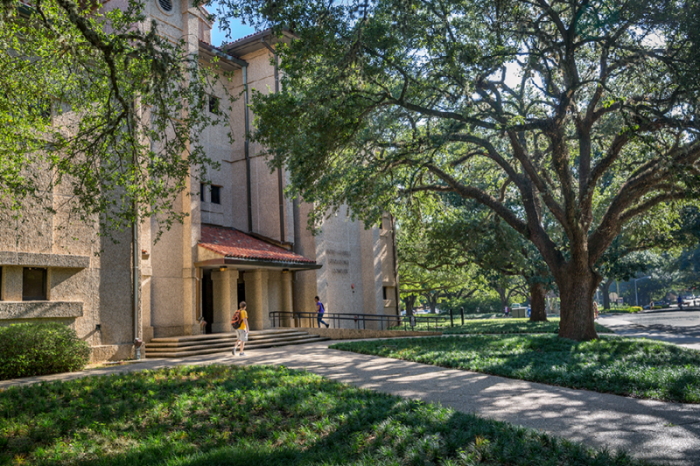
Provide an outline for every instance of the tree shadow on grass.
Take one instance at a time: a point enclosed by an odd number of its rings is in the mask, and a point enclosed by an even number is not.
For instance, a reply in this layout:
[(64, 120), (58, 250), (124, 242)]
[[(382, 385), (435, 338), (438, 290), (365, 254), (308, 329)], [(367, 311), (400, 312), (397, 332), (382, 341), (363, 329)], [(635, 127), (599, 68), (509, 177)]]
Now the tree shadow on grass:
[[(479, 363), (483, 365), (479, 370), (464, 363), (475, 360), (452, 351), (471, 341), (475, 350), (498, 349), (497, 340), (512, 340), (514, 350), (522, 336), (494, 337), (471, 336), (435, 339), (387, 340), (379, 342), (358, 342), (337, 344), (337, 348), (415, 361), (422, 364), (376, 359), (370, 364), (366, 357), (359, 356), (355, 365), (362, 365), (364, 374), (358, 374), (358, 380), (371, 380), (374, 389), (438, 400), (464, 412), (478, 412), (484, 415), (540, 429), (591, 445), (607, 445), (670, 464), (697, 464), (697, 446), (700, 442), (700, 404), (680, 404), (620, 397), (587, 391), (562, 388), (572, 381), (564, 379), (578, 369), (561, 365), (556, 369), (557, 362), (547, 358), (545, 341), (549, 336), (525, 337), (531, 341), (524, 351), (506, 352), (502, 358), (487, 354)], [(639, 359), (647, 363), (668, 357), (662, 350), (687, 354), (679, 348), (652, 342), (646, 354), (640, 354)], [(680, 391), (687, 393), (689, 380), (678, 374), (664, 378), (664, 389), (674, 386)], [(636, 343), (610, 338), (623, 347), (611, 347), (603, 356), (612, 362), (626, 352), (624, 346)], [(577, 353), (580, 343), (563, 340), (556, 347), (564, 359)], [(559, 387), (547, 387), (505, 379), (524, 379), (513, 372), (530, 368), (531, 379)], [(593, 362), (592, 353), (572, 363), (583, 370)], [(437, 370), (423, 364), (466, 370), (461, 372)], [(579, 383), (588, 383), (591, 374), (579, 373)], [(630, 361), (630, 368), (642, 370), (639, 361)], [(416, 385), (416, 379), (424, 382), (425, 388)], [(474, 370), (502, 377), (478, 374)], [(403, 370), (406, 376), (395, 375), (399, 370)], [(312, 367), (317, 372), (323, 368)]]
[(0, 464), (23, 458), (28, 464), (76, 464), (84, 466), (157, 465), (207, 466), (212, 465), (262, 466), (320, 464), (442, 464), (446, 459), (462, 457), (465, 462), (480, 458), (487, 464), (631, 464), (625, 457), (612, 459), (606, 453), (594, 454), (581, 447), (524, 429), (431, 405), (338, 384), (308, 373), (281, 368), (213, 366), (204, 367), (182, 367), (159, 371), (32, 386), (0, 392), (0, 431), (6, 440), (0, 454)]

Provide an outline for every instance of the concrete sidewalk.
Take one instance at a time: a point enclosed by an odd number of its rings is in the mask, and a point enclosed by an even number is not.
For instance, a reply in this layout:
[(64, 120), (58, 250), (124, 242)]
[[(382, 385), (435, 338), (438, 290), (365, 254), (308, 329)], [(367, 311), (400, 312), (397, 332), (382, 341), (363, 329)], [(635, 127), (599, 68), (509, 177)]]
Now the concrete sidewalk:
[(264, 364), (307, 370), (330, 379), (409, 398), (440, 403), (466, 413), (474, 412), (486, 417), (546, 431), (551, 434), (593, 446), (628, 450), (633, 456), (664, 464), (679, 466), (700, 466), (700, 405), (692, 405), (641, 400), (580, 390), (569, 389), (391, 359), (345, 352), (329, 349), (329, 341), (306, 345), (281, 347), (252, 351), (244, 357), (234, 357), (229, 354), (195, 357), (178, 360), (148, 360), (142, 363), (93, 370), (76, 373), (0, 382), (0, 388), (47, 380), (65, 380), (92, 375), (119, 373), (181, 365), (235, 364), (239, 365)]

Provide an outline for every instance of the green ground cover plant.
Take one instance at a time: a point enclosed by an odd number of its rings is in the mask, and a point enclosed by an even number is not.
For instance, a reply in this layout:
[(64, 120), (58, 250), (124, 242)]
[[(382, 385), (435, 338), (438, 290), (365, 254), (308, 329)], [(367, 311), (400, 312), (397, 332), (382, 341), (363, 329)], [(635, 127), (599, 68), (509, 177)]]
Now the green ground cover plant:
[(578, 342), (547, 334), (537, 335), (470, 335), (458, 337), (426, 338), (340, 343), (331, 346), (331, 348), (400, 359), (451, 368), (455, 368), (572, 388), (650, 399), (688, 403), (700, 403), (700, 351), (685, 348), (659, 341), (616, 337), (604, 337), (588, 342)]
[[(643, 311), (643, 307), (633, 306), (629, 306), (625, 307), (614, 307), (610, 309), (606, 310), (600, 309), (600, 313), (637, 313)], [(655, 309), (660, 309), (663, 307), (656, 307), (655, 305)]]
[(623, 453), (594, 450), (532, 430), (468, 415), (435, 405), (403, 399), (334, 382), (306, 372), (260, 366), (245, 367), (215, 365), (204, 367), (181, 367), (34, 385), (0, 392), (0, 464), (64, 465), (234, 465), (238, 466), (313, 465), (518, 465), (643, 465)]
[(0, 380), (81, 370), (89, 363), (90, 353), (90, 347), (86, 342), (79, 339), (74, 330), (61, 323), (55, 322), (45, 323), (27, 323), (15, 324), (5, 327), (0, 327)]
[[(527, 318), (501, 318), (479, 319), (470, 320), (461, 326), (461, 320), (454, 318), (455, 327), (450, 327), (450, 323), (449, 318), (445, 321), (440, 322), (438, 326), (444, 334), (501, 334), (524, 333), (558, 333), (559, 327), (559, 318), (551, 318), (546, 322), (532, 322)], [(413, 329), (420, 330), (431, 330), (435, 329), (435, 321), (429, 323), (418, 320), (417, 324)], [(610, 329), (596, 323), (596, 330), (600, 333), (612, 333)], [(399, 329), (404, 329), (403, 324)], [(409, 325), (406, 329), (412, 329)]]

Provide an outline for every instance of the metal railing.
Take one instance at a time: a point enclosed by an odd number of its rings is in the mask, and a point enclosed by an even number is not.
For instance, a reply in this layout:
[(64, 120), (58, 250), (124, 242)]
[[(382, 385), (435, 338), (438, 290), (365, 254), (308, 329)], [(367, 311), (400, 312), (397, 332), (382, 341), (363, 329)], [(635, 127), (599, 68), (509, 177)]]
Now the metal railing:
[[(437, 315), (420, 315), (406, 316), (405, 319), (409, 324), (413, 328), (422, 323), (425, 323), (428, 331), (433, 330), (437, 331), (447, 327), (454, 327), (455, 323), (461, 321), (461, 325), (465, 325), (465, 315), (463, 309), (455, 313), (451, 308), (448, 313)], [(433, 323), (433, 327), (431, 330), (431, 321)]]
[[(377, 329), (382, 330), (401, 325), (401, 316), (391, 315), (362, 314), (348, 313), (331, 313), (327, 312), (323, 314), (324, 322), (329, 323), (332, 328), (341, 328), (341, 322), (353, 322), (356, 329), (366, 329), (368, 323), (377, 323)], [(273, 328), (282, 327), (284, 321), (286, 323), (292, 322), (294, 327), (301, 327), (302, 321), (307, 320), (311, 327), (317, 327), (317, 312), (292, 312), (274, 311), (269, 313), (270, 318)]]
[[(462, 320), (460, 324), (464, 325), (465, 319), (463, 310), (459, 314), (450, 311), (450, 313), (438, 316), (424, 316), (418, 315), (408, 316), (344, 313), (323, 313), (324, 322), (329, 323), (331, 327), (340, 328), (342, 322), (353, 322), (356, 329), (367, 329), (367, 323), (378, 323), (377, 328), (382, 330), (404, 326), (403, 330), (413, 330), (417, 325), (425, 323), (428, 330), (439, 330), (448, 327), (454, 327), (456, 321)], [(291, 322), (294, 327), (300, 327), (303, 320), (308, 319), (310, 327), (316, 327), (318, 314), (314, 312), (292, 312), (274, 311), (269, 313), (270, 318), (273, 328), (282, 327), (284, 321), (287, 325)]]

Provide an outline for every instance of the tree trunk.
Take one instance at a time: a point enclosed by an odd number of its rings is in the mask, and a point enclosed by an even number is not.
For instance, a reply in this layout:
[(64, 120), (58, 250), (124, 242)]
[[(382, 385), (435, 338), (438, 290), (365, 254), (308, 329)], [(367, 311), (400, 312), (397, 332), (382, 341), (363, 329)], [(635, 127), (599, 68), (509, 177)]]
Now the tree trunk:
[(606, 311), (610, 309), (610, 300), (609, 293), (610, 287), (614, 281), (613, 279), (609, 279), (603, 283), (603, 307)]
[(404, 298), (404, 302), (406, 307), (406, 316), (409, 317), (413, 315), (415, 300), (416, 300), (416, 296), (415, 295), (411, 295)]
[(503, 313), (508, 305), (508, 299), (506, 295), (506, 289), (498, 286), (494, 288), (497, 292), (499, 296), (501, 303), (501, 305), (500, 312)]
[(598, 338), (594, 323), (593, 300), (597, 286), (602, 278), (586, 267), (576, 267), (571, 263), (564, 271), (556, 276), (561, 298), (561, 316), (559, 332), (559, 337), (580, 341), (586, 341)]
[(437, 297), (436, 295), (435, 297), (429, 296), (428, 299), (432, 315), (436, 313)]
[(530, 284), (531, 305), (530, 303), (531, 312), (530, 321), (533, 322), (538, 322), (547, 321), (546, 308), (546, 298), (545, 300), (546, 291), (543, 283), (538, 282), (534, 282)]

